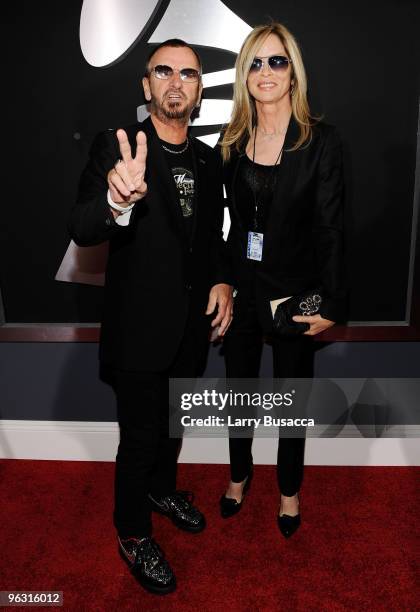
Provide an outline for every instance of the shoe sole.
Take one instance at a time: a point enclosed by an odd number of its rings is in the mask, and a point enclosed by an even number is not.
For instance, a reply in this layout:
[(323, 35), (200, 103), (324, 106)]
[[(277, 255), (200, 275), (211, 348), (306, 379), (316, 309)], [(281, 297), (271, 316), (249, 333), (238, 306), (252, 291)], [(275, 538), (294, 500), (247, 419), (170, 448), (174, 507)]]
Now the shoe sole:
[(119, 545), (118, 549), (121, 557), (129, 567), (131, 573), (136, 580), (144, 589), (153, 594), (161, 595), (165, 595), (173, 592), (177, 587), (176, 580), (174, 577), (174, 582), (168, 586), (161, 587), (149, 584), (145, 579), (133, 572), (133, 566), (122, 550)]

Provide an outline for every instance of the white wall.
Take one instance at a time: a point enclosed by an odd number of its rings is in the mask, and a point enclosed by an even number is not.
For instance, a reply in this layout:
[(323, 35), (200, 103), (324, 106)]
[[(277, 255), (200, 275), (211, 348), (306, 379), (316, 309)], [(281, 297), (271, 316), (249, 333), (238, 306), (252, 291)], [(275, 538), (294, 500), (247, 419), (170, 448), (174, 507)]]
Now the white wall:
[[(44, 421), (2, 420), (0, 424), (0, 457), (11, 459), (38, 459), (94, 461), (114, 461), (118, 442), (118, 423), (108, 422)], [(420, 465), (420, 446), (417, 438), (348, 438), (311, 438), (306, 441), (305, 465), (414, 466)], [(190, 438), (184, 440), (180, 458), (181, 463), (228, 463), (228, 446), (227, 439)], [(256, 438), (253, 447), (254, 460), (255, 464), (276, 464), (277, 439)]]

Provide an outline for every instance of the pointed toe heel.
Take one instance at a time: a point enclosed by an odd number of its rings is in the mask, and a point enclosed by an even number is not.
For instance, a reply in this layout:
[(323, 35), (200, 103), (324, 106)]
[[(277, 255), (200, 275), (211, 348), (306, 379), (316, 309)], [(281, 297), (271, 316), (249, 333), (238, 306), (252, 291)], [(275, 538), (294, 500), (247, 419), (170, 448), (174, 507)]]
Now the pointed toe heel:
[(232, 498), (228, 498), (224, 495), (222, 495), (219, 502), (220, 506), (220, 513), (223, 518), (229, 518), (233, 516), (239, 512), (242, 506), (242, 501), (240, 502)]
[(244, 498), (250, 487), (253, 475), (252, 469), (248, 476), (242, 492), (242, 500), (239, 502), (233, 498), (229, 498), (224, 495), (221, 496), (219, 503), (220, 509), (220, 513), (222, 518), (229, 518), (237, 514), (241, 509), (243, 504)]
[(281, 516), (277, 516), (277, 520), (279, 529), (282, 534), (285, 538), (289, 538), (296, 532), (300, 525), (301, 521), (300, 514), (294, 516), (290, 516), (285, 514)]

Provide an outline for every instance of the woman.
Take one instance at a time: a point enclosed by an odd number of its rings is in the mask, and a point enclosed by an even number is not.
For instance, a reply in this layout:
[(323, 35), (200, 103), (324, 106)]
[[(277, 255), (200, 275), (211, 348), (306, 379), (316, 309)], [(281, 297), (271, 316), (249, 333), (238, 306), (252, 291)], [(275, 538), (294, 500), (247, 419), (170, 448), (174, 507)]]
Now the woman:
[[(233, 378), (258, 376), (264, 337), (270, 337), (273, 354), (273, 376), (282, 378), (313, 377), (313, 336), (345, 319), (345, 291), (343, 282), (342, 231), (343, 186), (340, 141), (334, 128), (311, 116), (307, 99), (307, 81), (300, 51), (292, 34), (280, 23), (255, 28), (246, 38), (237, 59), (232, 118), (223, 135), (220, 145), (225, 167), (226, 188), (230, 207), (231, 225), (228, 242), (237, 290), (232, 324), (225, 338), (226, 376)], [(298, 493), (303, 479), (304, 438), (280, 438), (278, 452), (278, 481), (281, 497), (277, 522), (284, 537), (292, 535), (300, 525)], [(274, 336), (272, 301), (297, 295), (315, 287), (322, 287), (322, 303), (318, 315), (292, 317), (295, 322), (308, 322), (309, 328), (301, 335), (290, 337)], [(220, 502), (222, 516), (226, 518), (238, 513), (252, 476), (252, 436), (245, 438), (230, 437), (231, 481)]]

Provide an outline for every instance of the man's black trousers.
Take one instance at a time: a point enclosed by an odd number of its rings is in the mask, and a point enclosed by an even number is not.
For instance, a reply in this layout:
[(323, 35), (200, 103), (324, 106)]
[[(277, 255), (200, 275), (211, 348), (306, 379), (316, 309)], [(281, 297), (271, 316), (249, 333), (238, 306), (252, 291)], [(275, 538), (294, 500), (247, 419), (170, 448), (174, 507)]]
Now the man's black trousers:
[(114, 391), (116, 395), (118, 419), (120, 427), (120, 441), (116, 458), (115, 487), (114, 524), (120, 536), (146, 536), (152, 533), (151, 507), (148, 495), (158, 498), (176, 491), (177, 457), (180, 445), (179, 439), (169, 437), (169, 378), (183, 377), (188, 378), (195, 377), (208, 343), (207, 338), (197, 334), (189, 324), (175, 359), (169, 368), (160, 372), (114, 370), (112, 374)]

